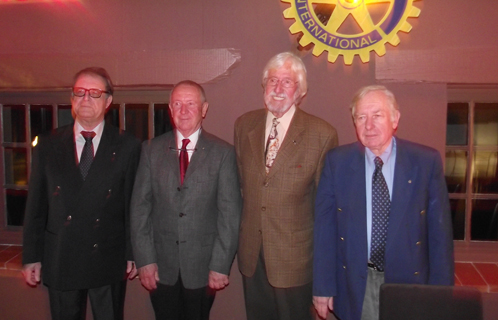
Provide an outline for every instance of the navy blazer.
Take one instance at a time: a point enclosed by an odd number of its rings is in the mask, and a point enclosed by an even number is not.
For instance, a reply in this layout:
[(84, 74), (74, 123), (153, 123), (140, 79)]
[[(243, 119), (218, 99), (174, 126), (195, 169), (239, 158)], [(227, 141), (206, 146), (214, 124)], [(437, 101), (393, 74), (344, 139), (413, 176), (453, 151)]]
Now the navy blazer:
[[(391, 206), (385, 256), (385, 282), (444, 285), (454, 285), (454, 269), (452, 227), (447, 189), (439, 153), (431, 148), (396, 138), (396, 157)], [(314, 233), (314, 296), (334, 297), (334, 312), (342, 319), (360, 319), (366, 286), (368, 254), (366, 215), (365, 148), (357, 142), (331, 150), (327, 155), (318, 190), (316, 201)]]

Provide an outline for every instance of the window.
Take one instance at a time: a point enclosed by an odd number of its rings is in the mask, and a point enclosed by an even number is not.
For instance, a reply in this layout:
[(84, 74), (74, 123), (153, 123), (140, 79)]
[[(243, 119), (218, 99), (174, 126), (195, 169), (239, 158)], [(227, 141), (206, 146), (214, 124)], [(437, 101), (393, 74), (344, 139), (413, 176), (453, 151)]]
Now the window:
[[(0, 92), (0, 119), (2, 126), (0, 133), (2, 145), (0, 149), (0, 175), (3, 179), (0, 201), (0, 243), (21, 243), (21, 234), (28, 189), (28, 185), (30, 170), (32, 144), (38, 135), (64, 125), (69, 124), (73, 121), (71, 113), (70, 94), (68, 90), (49, 92)], [(115, 91), (113, 102), (106, 115), (105, 121), (132, 133), (143, 141), (154, 137), (172, 129), (168, 110), (169, 91), (129, 91)]]
[(498, 93), (496, 88), (470, 88), (452, 87), (448, 89), (446, 152), (445, 174), (450, 200), (453, 225), (454, 239), (469, 245), (480, 243), (484, 243), (498, 249)]

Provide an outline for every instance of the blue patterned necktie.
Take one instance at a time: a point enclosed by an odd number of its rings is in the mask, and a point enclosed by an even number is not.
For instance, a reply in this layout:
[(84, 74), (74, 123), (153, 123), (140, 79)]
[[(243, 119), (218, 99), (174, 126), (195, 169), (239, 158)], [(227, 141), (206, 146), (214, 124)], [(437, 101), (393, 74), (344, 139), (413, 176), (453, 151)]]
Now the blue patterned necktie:
[(96, 134), (95, 132), (91, 131), (80, 131), (85, 140), (85, 144), (82, 150), (79, 166), (81, 174), (84, 180), (85, 180), (90, 168), (94, 158), (94, 150), (92, 141)]
[(374, 159), (375, 169), (372, 180), (372, 221), (371, 244), (371, 251), (370, 260), (380, 271), (384, 271), (384, 259), (389, 217), (390, 205), (390, 198), (387, 184), (382, 173), (382, 169), (383, 163), (381, 157), (377, 157)]

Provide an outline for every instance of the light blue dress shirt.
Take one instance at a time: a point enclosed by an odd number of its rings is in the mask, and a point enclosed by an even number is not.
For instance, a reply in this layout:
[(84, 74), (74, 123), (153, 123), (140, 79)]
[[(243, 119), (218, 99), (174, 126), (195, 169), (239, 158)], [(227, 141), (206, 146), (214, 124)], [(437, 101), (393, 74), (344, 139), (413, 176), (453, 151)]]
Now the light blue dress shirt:
[[(366, 197), (367, 219), (367, 230), (368, 252), (368, 256), (370, 260), (372, 216), (372, 180), (375, 169), (374, 160), (376, 156), (369, 148), (365, 148), (365, 165)], [(392, 200), (393, 181), (394, 175), (396, 156), (396, 139), (393, 137), (390, 144), (380, 156), (383, 162), (382, 172), (386, 181), (388, 187), (391, 200)]]

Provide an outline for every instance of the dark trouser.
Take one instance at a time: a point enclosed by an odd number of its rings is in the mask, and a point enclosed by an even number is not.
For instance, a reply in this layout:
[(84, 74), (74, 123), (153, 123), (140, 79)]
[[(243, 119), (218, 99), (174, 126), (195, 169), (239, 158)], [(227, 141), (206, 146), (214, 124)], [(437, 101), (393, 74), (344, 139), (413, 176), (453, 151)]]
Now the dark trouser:
[(86, 317), (87, 296), (90, 300), (94, 320), (122, 320), (124, 315), (124, 303), (127, 279), (113, 284), (96, 288), (68, 291), (60, 291), (48, 287), (50, 302), (50, 307), (53, 320), (84, 320)]
[(302, 286), (286, 288), (278, 288), (271, 286), (268, 280), (262, 251), (261, 251), (255, 273), (252, 277), (243, 276), (244, 291), (247, 320), (303, 320), (314, 319), (314, 313), (312, 305), (312, 283), (306, 284)]
[(184, 287), (180, 275), (177, 283), (172, 286), (157, 283), (157, 289), (149, 293), (155, 314), (157, 320), (208, 320), (211, 307), (214, 301), (216, 291), (212, 289), (208, 286), (197, 289), (188, 289)]
[(368, 270), (366, 290), (363, 304), (361, 320), (379, 320), (379, 305), (380, 291), (380, 287), (384, 282), (384, 272), (377, 271), (369, 267)]

